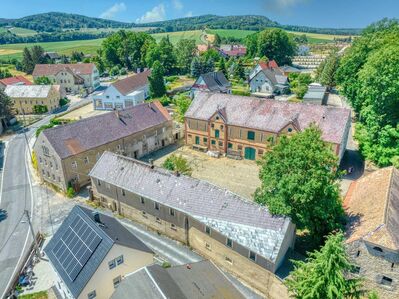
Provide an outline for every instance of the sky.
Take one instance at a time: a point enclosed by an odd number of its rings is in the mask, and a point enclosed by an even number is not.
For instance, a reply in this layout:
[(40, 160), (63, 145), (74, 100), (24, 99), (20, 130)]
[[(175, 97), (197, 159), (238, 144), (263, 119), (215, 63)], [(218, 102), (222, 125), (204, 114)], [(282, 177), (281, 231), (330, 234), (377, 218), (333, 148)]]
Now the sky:
[(399, 18), (399, 0), (253, 0), (249, 1), (235, 0), (116, 0), (60, 0), (56, 1), (44, 0), (24, 0), (12, 1), (0, 0), (0, 18), (17, 18), (33, 14), (54, 11), (80, 14), (94, 17), (98, 17), (127, 22), (133, 22), (140, 23), (207, 14), (226, 15), (237, 15), (252, 14), (265, 16), (282, 24), (299, 25), (318, 27), (343, 28), (362, 28), (385, 17), (392, 18)]

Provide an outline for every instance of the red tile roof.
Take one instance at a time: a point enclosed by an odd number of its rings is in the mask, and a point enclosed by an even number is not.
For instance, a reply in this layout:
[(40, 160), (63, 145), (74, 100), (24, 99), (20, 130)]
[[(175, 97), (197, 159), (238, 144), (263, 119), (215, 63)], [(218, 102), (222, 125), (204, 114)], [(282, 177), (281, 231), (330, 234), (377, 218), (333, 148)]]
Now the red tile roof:
[(65, 70), (70, 69), (74, 74), (79, 75), (91, 75), (95, 67), (95, 64), (91, 63), (80, 63), (78, 64), (36, 64), (35, 68), (33, 72), (33, 76), (36, 77), (52, 75), (54, 75), (63, 70)]
[(279, 67), (275, 60), (273, 60), (266, 62), (260, 61), (259, 64), (260, 65), (262, 69), (279, 68)]
[(5, 78), (0, 80), (0, 84), (1, 83), (6, 86), (11, 85), (32, 85), (32, 82), (25, 78), (26, 77), (20, 76), (14, 76), (16, 77)]

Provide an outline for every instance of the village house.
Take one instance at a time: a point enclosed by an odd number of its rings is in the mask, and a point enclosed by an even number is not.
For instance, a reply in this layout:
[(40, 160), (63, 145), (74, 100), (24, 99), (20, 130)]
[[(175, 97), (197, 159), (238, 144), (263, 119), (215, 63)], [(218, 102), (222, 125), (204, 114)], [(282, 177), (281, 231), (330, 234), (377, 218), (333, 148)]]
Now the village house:
[(288, 77), (283, 73), (274, 60), (266, 62), (259, 62), (250, 73), (249, 77), (249, 81), (250, 89), (251, 93), (268, 94), (266, 95), (275, 94), (283, 94), (289, 91), (289, 86)]
[(53, 111), (58, 108), (59, 109), (61, 96), (60, 95), (60, 87), (56, 85), (8, 85), (4, 92), (11, 98), (13, 105), (13, 109), (16, 114), (33, 114), (44, 113)]
[(276, 216), (271, 215), (266, 207), (260, 206), (233, 193), (204, 181), (169, 171), (137, 160), (105, 151), (90, 173), (93, 197), (99, 204), (135, 221), (139, 222), (156, 231), (188, 245), (205, 257), (243, 280), (252, 287), (263, 293), (268, 298), (277, 299), (288, 298), (286, 288), (282, 282), (275, 274), (284, 261), (287, 254), (294, 245), (295, 235), (295, 226), (288, 217)]
[(0, 79), (0, 90), (4, 90), (7, 86), (12, 85), (33, 85), (31, 84), (33, 83), (23, 76), (13, 76), (15, 77), (3, 78), (5, 79)]
[(205, 74), (200, 75), (193, 85), (191, 89), (191, 94), (193, 98), (198, 91), (208, 91), (213, 92), (226, 93), (231, 94), (231, 84), (221, 70), (217, 72), (212, 72)]
[(217, 153), (233, 158), (242, 158), (253, 160), (261, 158), (271, 145), (275, 144), (280, 136), (293, 134), (306, 128), (313, 124), (317, 125), (322, 130), (322, 139), (329, 144), (340, 161), (345, 153), (351, 122), (351, 111), (347, 109), (271, 100), (251, 97), (202, 92), (197, 93), (185, 115), (185, 143), (195, 149)]
[(56, 52), (44, 52), (43, 55), (44, 58), (52, 62), (53, 63), (59, 63), (61, 60), (61, 56)]
[(100, 93), (93, 95), (93, 104), (95, 110), (104, 110), (123, 109), (131, 107), (144, 102), (149, 96), (149, 82), (148, 78), (152, 72), (149, 70), (144, 71), (144, 72), (130, 76), (124, 79), (119, 80), (111, 84), (107, 89)]
[(36, 64), (33, 73), (33, 78), (35, 80), (41, 77), (48, 77), (52, 83), (60, 85), (63, 91), (67, 93), (80, 93), (84, 92), (89, 93), (93, 91), (100, 86), (99, 73), (94, 63), (79, 63), (75, 64)]
[(326, 105), (327, 103), (328, 98), (327, 87), (320, 85), (322, 84), (316, 83), (312, 83), (308, 85), (308, 90), (306, 93), (303, 98), (303, 102), (308, 103), (310, 103), (320, 105)]
[(241, 45), (234, 45), (224, 44), (226, 45), (221, 45), (218, 50), (219, 50), (220, 55), (225, 58), (231, 58), (229, 57), (237, 58), (245, 56), (247, 52), (247, 48), (245, 46)]
[(377, 170), (352, 183), (345, 199), (344, 205), (348, 218), (348, 222), (346, 230), (346, 242), (348, 254), (353, 262), (356, 266), (353, 271), (353, 275), (364, 278), (366, 289), (375, 290), (379, 293), (379, 298), (390, 299), (399, 298), (399, 193), (399, 171), (393, 167), (389, 167)]
[(62, 190), (66, 190), (70, 186), (77, 190), (81, 187), (90, 183), (89, 172), (105, 150), (116, 152), (130, 157), (139, 158), (156, 150), (164, 147), (174, 142), (173, 131), (173, 122), (168, 111), (157, 101), (152, 103), (138, 105), (122, 111), (115, 111), (81, 120), (76, 122), (44, 130), (37, 139), (34, 146), (34, 151), (37, 161), (39, 173), (42, 179)]
[(52, 266), (60, 279), (54, 284), (64, 299), (108, 299), (119, 285), (126, 274), (133, 272), (153, 263), (155, 253), (114, 218), (90, 209), (80, 206), (75, 206), (50, 240), (44, 250)]
[(225, 274), (210, 261), (201, 261), (195, 263), (167, 268), (154, 264), (143, 268), (133, 273), (126, 275), (119, 286), (112, 295), (110, 299), (125, 299), (129, 298), (152, 299), (161, 299), (165, 298), (182, 299), (191, 299), (195, 298), (212, 299), (246, 299), (230, 281)]

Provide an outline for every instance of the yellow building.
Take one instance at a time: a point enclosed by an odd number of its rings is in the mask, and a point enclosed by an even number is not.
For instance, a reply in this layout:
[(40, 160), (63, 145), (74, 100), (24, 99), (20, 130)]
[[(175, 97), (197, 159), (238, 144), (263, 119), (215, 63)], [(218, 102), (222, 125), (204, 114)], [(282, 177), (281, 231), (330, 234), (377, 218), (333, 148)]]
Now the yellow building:
[(13, 107), (16, 114), (36, 114), (49, 112), (54, 110), (60, 106), (59, 102), (61, 97), (60, 94), (60, 87), (57, 85), (19, 85), (11, 86), (11, 85), (6, 87), (5, 92), (11, 99), (13, 103)]

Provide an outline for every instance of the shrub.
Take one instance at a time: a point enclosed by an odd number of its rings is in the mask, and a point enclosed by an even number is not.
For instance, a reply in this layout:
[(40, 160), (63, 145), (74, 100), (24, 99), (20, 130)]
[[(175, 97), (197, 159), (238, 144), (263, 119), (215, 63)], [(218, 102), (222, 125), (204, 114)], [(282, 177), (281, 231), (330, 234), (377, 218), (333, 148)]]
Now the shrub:
[(63, 99), (60, 99), (59, 104), (61, 107), (66, 105), (70, 102), (69, 99), (65, 98), (61, 98)]
[(73, 198), (76, 194), (76, 193), (72, 186), (69, 186), (67, 189), (67, 190), (66, 194), (68, 198)]
[(248, 96), (250, 96), (250, 92), (248, 91), (241, 90), (237, 90), (233, 89), (232, 92), (233, 95)]
[(181, 155), (179, 156), (173, 154), (167, 158), (162, 165), (165, 169), (178, 172), (182, 174), (189, 175), (189, 177), (192, 173), (192, 169), (189, 164), (188, 160)]
[(36, 114), (43, 114), (48, 112), (48, 107), (45, 105), (34, 105), (33, 108), (33, 112)]
[(36, 154), (33, 150), (32, 153), (32, 164), (35, 170), (38, 170), (38, 164)]
[(171, 100), (168, 96), (164, 95), (166, 96), (161, 97), (159, 100), (163, 107), (164, 106), (169, 106), (170, 102), (171, 104)]

